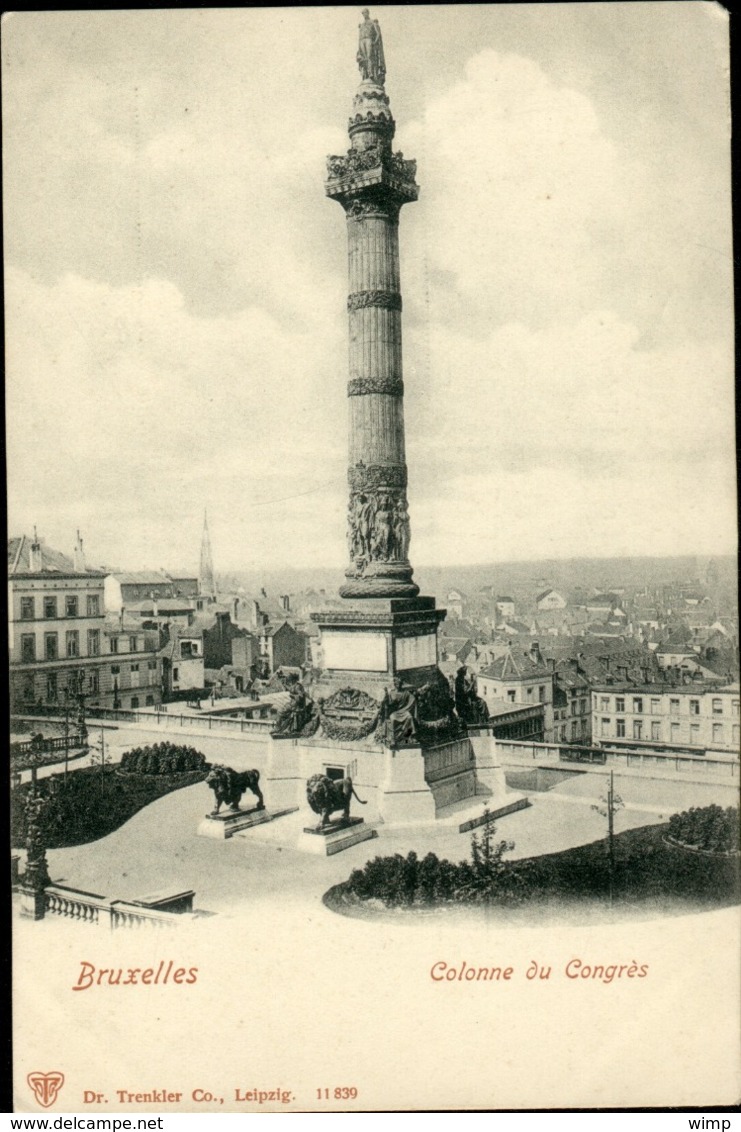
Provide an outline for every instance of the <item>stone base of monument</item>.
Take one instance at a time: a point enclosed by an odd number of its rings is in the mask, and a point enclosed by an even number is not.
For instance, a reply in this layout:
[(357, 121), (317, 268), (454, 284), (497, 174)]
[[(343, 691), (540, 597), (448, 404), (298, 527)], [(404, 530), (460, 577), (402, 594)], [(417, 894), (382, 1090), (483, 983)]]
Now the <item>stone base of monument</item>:
[(305, 827), (296, 846), (299, 850), (324, 856), (333, 855), (351, 847), (351, 846), (378, 836), (376, 829), (366, 825), (363, 818), (352, 818), (336, 822), (322, 828), (312, 827)]
[(31, 889), (21, 885), (20, 890), (20, 913), (22, 917), (34, 920), (40, 920), (44, 918), (45, 914), (45, 894), (43, 889)]
[(224, 840), (229, 839), (235, 834), (263, 824), (297, 811), (299, 806), (290, 806), (280, 809), (255, 809), (248, 811), (231, 812), (207, 815), (199, 825), (196, 832), (200, 836)]

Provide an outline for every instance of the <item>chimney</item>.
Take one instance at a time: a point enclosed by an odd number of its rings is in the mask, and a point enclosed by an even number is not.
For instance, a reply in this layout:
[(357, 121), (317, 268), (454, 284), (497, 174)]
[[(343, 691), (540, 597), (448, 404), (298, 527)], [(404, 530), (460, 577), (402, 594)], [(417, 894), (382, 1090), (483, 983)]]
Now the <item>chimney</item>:
[(290, 612), (290, 599), (289, 595), (281, 595), (280, 599), (283, 611), (286, 612)]
[(86, 572), (86, 566), (82, 539), (78, 528), (76, 535), (76, 541), (74, 551), (74, 566), (75, 572), (82, 573)]
[(124, 627), (124, 607), (122, 606), (120, 610), (119, 617), (120, 630), (122, 631)]
[(536, 664), (543, 664), (543, 658), (537, 641), (533, 641), (531, 645), (530, 654), (530, 659)]
[(254, 629), (260, 627), (260, 610), (259, 603), (253, 599), (251, 603), (251, 624)]
[(233, 614), (235, 622), (238, 621), (239, 599), (235, 597), (233, 605)]
[(29, 552), (29, 571), (33, 573), (42, 571), (41, 547), (39, 540), (38, 540), (36, 527), (34, 525), (33, 540), (30, 545)]
[(556, 666), (556, 661), (555, 657), (549, 657), (547, 660), (548, 667), (551, 672), (555, 672)]

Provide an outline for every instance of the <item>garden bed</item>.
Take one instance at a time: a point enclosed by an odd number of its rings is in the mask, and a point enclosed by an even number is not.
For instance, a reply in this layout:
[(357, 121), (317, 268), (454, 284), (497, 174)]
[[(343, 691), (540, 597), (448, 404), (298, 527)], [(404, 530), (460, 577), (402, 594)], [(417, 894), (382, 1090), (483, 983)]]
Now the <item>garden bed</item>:
[(324, 895), (325, 906), (340, 914), (367, 919), (398, 919), (458, 914), (478, 910), (520, 920), (562, 908), (572, 917), (590, 908), (602, 915), (608, 905), (635, 913), (676, 913), (736, 905), (741, 899), (741, 863), (737, 856), (677, 852), (666, 840), (668, 825), (641, 827), (614, 836), (615, 865), (611, 893), (609, 859), (605, 839), (557, 853), (507, 863), (487, 892), (483, 886), (477, 891), (465, 882), (465, 869), (446, 860), (433, 865), (429, 857), (418, 861), (415, 854), (376, 859)]
[[(170, 774), (118, 774), (115, 767), (106, 767), (102, 774), (99, 767), (85, 767), (68, 774), (66, 788), (62, 775), (53, 775), (40, 781), (38, 785), (48, 800), (45, 819), (45, 844), (48, 849), (62, 848), (89, 843), (106, 836), (120, 827), (144, 807), (171, 792), (204, 781), (207, 771), (199, 770)], [(27, 782), (11, 791), (11, 842), (13, 849), (25, 846), (25, 800), (31, 785)]]

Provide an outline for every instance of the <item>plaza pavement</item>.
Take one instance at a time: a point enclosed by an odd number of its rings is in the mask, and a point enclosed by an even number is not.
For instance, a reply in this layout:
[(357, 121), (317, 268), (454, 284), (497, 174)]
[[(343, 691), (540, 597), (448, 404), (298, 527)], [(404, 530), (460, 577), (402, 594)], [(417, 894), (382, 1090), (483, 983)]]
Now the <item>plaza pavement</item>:
[[(421, 856), (430, 851), (454, 861), (469, 857), (471, 836), (432, 824), (397, 828), (377, 824), (378, 836), (329, 858), (301, 852), (294, 846), (304, 826), (318, 821), (305, 805), (297, 812), (224, 841), (197, 836), (196, 829), (213, 802), (210, 790), (202, 783), (174, 792), (147, 806), (118, 830), (91, 844), (48, 851), (49, 867), (53, 881), (111, 898), (133, 899), (164, 890), (195, 889), (195, 909), (222, 914), (239, 913), (268, 897), (319, 903), (324, 892), (374, 856), (415, 851)], [(532, 806), (496, 821), (496, 837), (514, 841), (513, 859), (548, 853), (596, 840), (606, 835), (606, 819), (592, 809), (590, 802), (549, 793), (532, 794)], [(616, 817), (616, 831), (662, 820), (656, 812), (624, 809)]]

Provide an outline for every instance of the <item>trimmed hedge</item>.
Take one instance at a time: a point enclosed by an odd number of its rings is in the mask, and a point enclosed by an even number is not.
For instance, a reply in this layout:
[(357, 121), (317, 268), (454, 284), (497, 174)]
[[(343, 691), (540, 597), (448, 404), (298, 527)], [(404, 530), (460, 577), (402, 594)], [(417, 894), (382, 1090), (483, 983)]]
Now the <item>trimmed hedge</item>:
[(688, 847), (709, 852), (721, 853), (738, 852), (740, 847), (741, 829), (739, 822), (739, 809), (735, 807), (722, 808), (715, 804), (699, 808), (693, 807), (681, 813), (672, 815), (669, 821), (668, 835), (673, 840)]
[(206, 760), (204, 755), (193, 747), (166, 742), (162, 742), (151, 746), (134, 749), (123, 754), (120, 763), (120, 770), (125, 774), (154, 775), (171, 775), (206, 770)]

